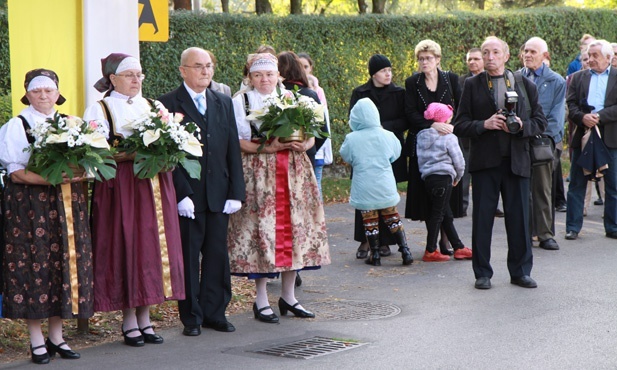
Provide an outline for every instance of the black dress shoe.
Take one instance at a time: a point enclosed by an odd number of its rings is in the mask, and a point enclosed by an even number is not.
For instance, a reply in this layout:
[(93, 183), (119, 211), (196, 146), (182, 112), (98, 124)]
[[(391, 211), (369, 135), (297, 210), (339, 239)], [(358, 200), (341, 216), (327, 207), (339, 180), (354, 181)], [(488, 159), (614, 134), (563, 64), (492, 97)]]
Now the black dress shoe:
[(570, 240), (576, 240), (578, 237), (578, 233), (574, 231), (567, 231), (565, 237), (565, 239)]
[(298, 272), (297, 271), (295, 281), (295, 285), (296, 287), (300, 287), (302, 284), (302, 278), (300, 277), (300, 273)]
[(139, 328), (135, 328), (124, 331), (123, 327), (122, 329), (121, 327), (124, 339), (124, 343), (127, 345), (135, 347), (143, 347), (145, 344), (143, 335), (135, 336), (137, 337), (128, 337), (127, 335), (132, 332), (139, 331)]
[(389, 246), (390, 245), (383, 245), (379, 247), (379, 252), (380, 256), (385, 257), (390, 256), (391, 254), (391, 250)]
[(297, 317), (302, 318), (314, 318), (315, 314), (309, 311), (304, 310), (296, 307), (301, 303), (297, 302), (293, 305), (289, 305), (286, 301), (281, 298), (279, 298), (278, 304), (281, 315), (285, 316), (289, 310)]
[(491, 285), (490, 278), (486, 277), (479, 277), (478, 279), (477, 277), (474, 287), (477, 289), (484, 289), (482, 290), (490, 289), (491, 287)]
[(603, 198), (600, 198), (596, 200), (596, 202), (595, 200), (593, 204), (596, 205), (601, 206), (599, 205), (604, 205), (604, 203), (602, 199)]
[(549, 238), (549, 239), (542, 241), (540, 241), (539, 246), (541, 248), (547, 250), (559, 250), (559, 246), (556, 241), (553, 238)]
[(607, 232), (606, 235), (606, 237), (614, 239), (617, 239), (617, 232)]
[(501, 209), (497, 208), (495, 212), (495, 217), (499, 217), (500, 218), (504, 217), (505, 214), (504, 213)]
[(361, 244), (358, 248), (357, 252), (356, 253), (356, 258), (359, 259), (366, 259), (368, 256), (368, 244), (366, 245), (366, 249), (363, 248), (363, 244)]
[(201, 333), (201, 329), (199, 325), (190, 325), (184, 327), (182, 334), (186, 336), (199, 336)]
[(451, 256), (454, 254), (454, 250), (453, 249), (449, 244), (449, 243), (442, 242), (442, 240), (439, 241), (439, 246), (440, 252), (441, 254)]
[(528, 288), (537, 288), (537, 283), (531, 277), (527, 275), (523, 275), (523, 276), (516, 278), (512, 277), (511, 280), (511, 284), (517, 285), (521, 287)]
[(559, 212), (566, 212), (567, 210), (567, 206), (564, 204), (560, 204), (562, 205), (557, 205), (556, 207), (556, 211)]
[(265, 310), (270, 309), (272, 308), (270, 306), (266, 306), (262, 308), (258, 309), (255, 302), (254, 302), (253, 307), (254, 317), (260, 321), (267, 323), (279, 323), (279, 318), (275, 313), (269, 314), (268, 315), (261, 313)]
[(61, 358), (66, 359), (80, 359), (80, 354), (70, 349), (61, 349), (62, 346), (67, 344), (65, 341), (57, 345), (51, 342), (51, 340), (47, 337), (46, 343), (47, 349), (50, 357), (54, 357), (56, 353), (60, 354)]
[(160, 335), (154, 333), (150, 334), (144, 332), (148, 329), (150, 329), (154, 330), (153, 326), (152, 325), (142, 328), (140, 328), (141, 333), (144, 338), (144, 342), (146, 343), (155, 344), (161, 344), (165, 341), (164, 340)]
[(207, 321), (209, 322), (204, 321), (201, 326), (205, 328), (210, 328), (220, 332), (233, 332), (236, 330), (235, 328), (230, 322), (226, 321)]
[(50, 356), (48, 352), (46, 352), (42, 354), (34, 354), (34, 350), (46, 347), (45, 343), (44, 345), (33, 347), (30, 344), (31, 356), (32, 362), (36, 364), (48, 364), (50, 361)]

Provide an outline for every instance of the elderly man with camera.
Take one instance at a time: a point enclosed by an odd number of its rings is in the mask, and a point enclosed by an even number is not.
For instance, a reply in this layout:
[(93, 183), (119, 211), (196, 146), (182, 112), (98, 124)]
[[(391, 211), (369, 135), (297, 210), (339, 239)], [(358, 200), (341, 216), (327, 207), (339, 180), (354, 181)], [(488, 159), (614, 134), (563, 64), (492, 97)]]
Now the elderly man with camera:
[(508, 252), (507, 262), (512, 284), (527, 288), (534, 288), (538, 286), (530, 276), (533, 263), (529, 223), (529, 201), (531, 166), (529, 139), (544, 132), (548, 123), (538, 102), (538, 94), (535, 85), (525, 77), (515, 75), (504, 67), (510, 56), (507, 43), (492, 35), (486, 39), (481, 48), (486, 71), (466, 80), (458, 111), (454, 123), (454, 132), (457, 136), (471, 138), (470, 154), (468, 166), (472, 177), (472, 197), (473, 201), (472, 238), (473, 255), (472, 264), (476, 280), (475, 285), (476, 289), (490, 289), (493, 272), (490, 262), (493, 223), (500, 192), (503, 201), (507, 234)]

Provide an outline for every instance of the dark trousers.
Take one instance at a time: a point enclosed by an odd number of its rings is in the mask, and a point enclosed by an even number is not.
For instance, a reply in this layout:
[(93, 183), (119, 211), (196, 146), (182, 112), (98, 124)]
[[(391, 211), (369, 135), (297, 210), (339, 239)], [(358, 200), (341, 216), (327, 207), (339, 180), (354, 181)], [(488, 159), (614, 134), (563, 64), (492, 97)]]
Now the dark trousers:
[[(469, 193), (471, 182), (471, 176), (468, 170), (468, 166), (465, 166), (464, 174), (458, 186), (462, 187), (463, 200), (462, 207), (463, 214), (467, 213), (469, 202)], [(468, 138), (459, 138), (459, 144), (465, 160), (465, 163), (469, 163), (470, 139)]]
[(530, 180), (512, 173), (509, 158), (504, 158), (502, 164), (498, 167), (472, 172), (473, 190), (472, 194), (473, 200), (472, 241), (473, 252), (472, 263), (475, 277), (492, 277), (493, 271), (490, 264), (492, 233), (500, 192), (502, 198), (505, 216), (504, 220), (506, 228), (508, 248), (507, 263), (510, 276), (516, 278), (526, 275), (530, 275), (533, 263), (529, 226), (529, 206)]
[(225, 310), (231, 299), (231, 282), (229, 262), (227, 247), (227, 230), (229, 215), (219, 212), (215, 213), (208, 211), (195, 213), (195, 219), (180, 217), (180, 225), (185, 273), (186, 299), (178, 302), (179, 313), (182, 323), (186, 326), (200, 325), (204, 322), (225, 321)]
[(425, 188), (430, 200), (430, 215), (426, 221), (427, 235), (426, 251), (433, 253), (436, 249), (440, 231), (442, 227), (454, 249), (459, 249), (463, 247), (462, 243), (453, 224), (453, 214), (450, 207), (450, 196), (452, 192), (452, 179), (450, 175), (429, 175), (424, 180)]
[(557, 206), (566, 204), (566, 198), (565, 194), (563, 177), (560, 158), (563, 150), (562, 147), (562, 143), (558, 143), (556, 150), (556, 159), (553, 171), (553, 184), (554, 188), (553, 197), (553, 205)]

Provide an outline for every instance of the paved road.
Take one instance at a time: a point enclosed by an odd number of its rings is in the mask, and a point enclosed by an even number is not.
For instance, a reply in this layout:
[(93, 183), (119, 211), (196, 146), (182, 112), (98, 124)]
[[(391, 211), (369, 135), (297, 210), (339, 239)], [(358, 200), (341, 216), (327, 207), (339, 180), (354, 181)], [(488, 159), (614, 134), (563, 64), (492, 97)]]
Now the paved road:
[[(205, 329), (200, 337), (183, 337), (178, 329), (161, 332), (166, 344), (133, 349), (118, 342), (82, 350), (82, 359), (75, 361), (56, 359), (46, 369), (401, 369), (617, 369), (617, 242), (604, 236), (600, 207), (592, 206), (579, 239), (573, 242), (564, 240), (564, 213), (557, 213), (559, 252), (534, 248), (534, 267), (532, 274), (540, 286), (536, 289), (523, 289), (510, 284), (506, 266), (505, 232), (502, 219), (496, 219), (493, 241), (493, 289), (486, 291), (475, 290), (470, 261), (454, 261), (443, 263), (424, 263), (420, 261), (426, 235), (423, 224), (406, 220), (405, 227), (415, 261), (412, 266), (402, 266), (398, 255), (384, 258), (381, 267), (368, 266), (354, 257), (357, 243), (352, 240), (353, 210), (346, 204), (326, 206), (333, 264), (320, 270), (302, 273), (304, 282), (298, 293), (299, 300), (318, 315), (313, 321), (283, 317), (278, 325), (259, 323), (248, 313), (229, 317), (238, 330), (228, 335)], [(315, 337), (351, 342), (353, 348), (308, 359), (287, 358), (255, 353), (261, 350)], [(466, 217), (455, 222), (464, 242), (470, 244), (471, 218)], [(27, 362), (0, 365), (0, 369), (40, 368)], [(269, 287), (273, 297), (279, 297), (280, 283), (274, 280)]]

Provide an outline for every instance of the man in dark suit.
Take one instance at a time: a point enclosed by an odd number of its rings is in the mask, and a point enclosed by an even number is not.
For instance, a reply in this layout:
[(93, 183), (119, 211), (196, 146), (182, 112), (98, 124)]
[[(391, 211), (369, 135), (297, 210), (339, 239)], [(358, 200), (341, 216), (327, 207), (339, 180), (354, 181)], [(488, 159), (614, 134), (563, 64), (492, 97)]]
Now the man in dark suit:
[(184, 260), (186, 292), (186, 299), (178, 303), (181, 321), (184, 325), (183, 334), (189, 336), (201, 335), (201, 326), (224, 332), (232, 332), (236, 329), (225, 317), (225, 310), (231, 298), (230, 272), (227, 248), (227, 230), (229, 215), (239, 210), (246, 197), (238, 135), (231, 98), (208, 89), (213, 73), (213, 63), (207, 51), (199, 48), (190, 48), (182, 52), (180, 70), (184, 82), (180, 87), (158, 99), (170, 112), (185, 114), (182, 122), (194, 122), (201, 128), (200, 141), (203, 145), (203, 156), (199, 159), (201, 166), (201, 176), (199, 180), (191, 178), (181, 166), (174, 171), (174, 184), (177, 196)]
[[(512, 72), (504, 68), (509, 56), (508, 44), (492, 35), (484, 41), (481, 48), (486, 71), (466, 80), (454, 125), (454, 133), (458, 136), (471, 138), (470, 154), (468, 166), (472, 175), (473, 187), (472, 242), (473, 252), (472, 265), (476, 279), (475, 287), (479, 289), (490, 289), (493, 272), (490, 262), (490, 250), (495, 211), (501, 194), (504, 206), (508, 245), (508, 267), (512, 284), (533, 289), (538, 286), (530, 276), (533, 263), (529, 226), (529, 199), (531, 167), (529, 152), (529, 138), (544, 132), (547, 123), (538, 101), (537, 90), (532, 82), (522, 76), (523, 87), (516, 83)], [(505, 93), (514, 91), (520, 96), (515, 108), (517, 125), (510, 130), (502, 113), (505, 106)], [(528, 98), (524, 99), (523, 88)]]
[(569, 119), (576, 125), (571, 143), (573, 149), (570, 173), (570, 181), (567, 200), (566, 229), (566, 239), (575, 241), (582, 227), (584, 199), (587, 182), (581, 167), (577, 162), (581, 156), (582, 138), (585, 130), (598, 128), (603, 142), (608, 148), (608, 168), (604, 174), (605, 190), (604, 225), (606, 236), (613, 239), (617, 239), (617, 89), (617, 69), (611, 67), (610, 63), (613, 56), (613, 50), (610, 44), (604, 40), (595, 40), (588, 45), (589, 63), (590, 70), (580, 71), (572, 75), (566, 98), (569, 111)]

